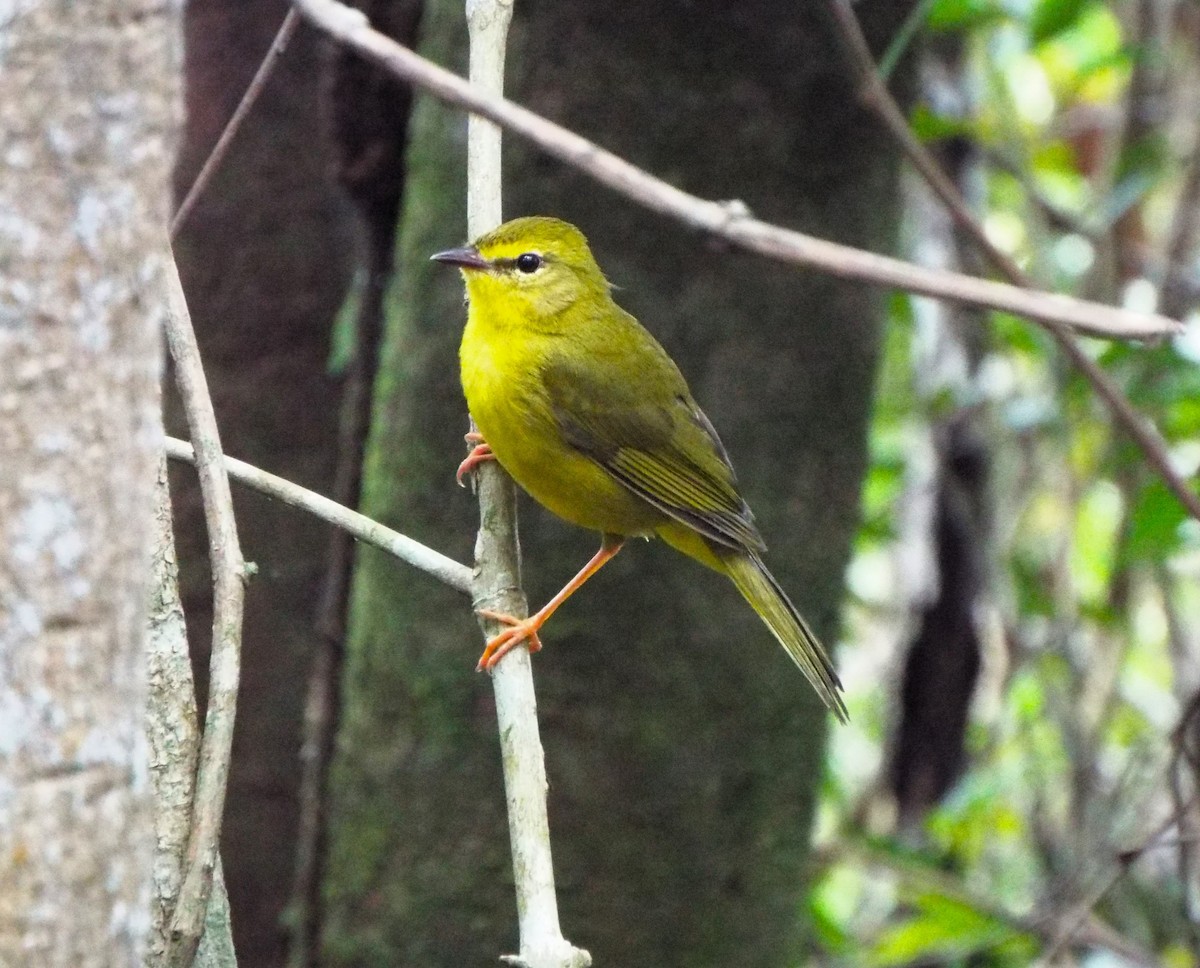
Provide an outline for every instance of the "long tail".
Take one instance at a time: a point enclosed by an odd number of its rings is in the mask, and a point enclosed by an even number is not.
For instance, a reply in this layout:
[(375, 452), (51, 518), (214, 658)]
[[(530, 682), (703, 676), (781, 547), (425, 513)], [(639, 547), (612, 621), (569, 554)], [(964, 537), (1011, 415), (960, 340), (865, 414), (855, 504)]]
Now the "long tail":
[(769, 628), (810, 682), (827, 707), (844, 723), (849, 717), (841, 696), (841, 683), (824, 648), (759, 557), (752, 553), (720, 555), (722, 569)]

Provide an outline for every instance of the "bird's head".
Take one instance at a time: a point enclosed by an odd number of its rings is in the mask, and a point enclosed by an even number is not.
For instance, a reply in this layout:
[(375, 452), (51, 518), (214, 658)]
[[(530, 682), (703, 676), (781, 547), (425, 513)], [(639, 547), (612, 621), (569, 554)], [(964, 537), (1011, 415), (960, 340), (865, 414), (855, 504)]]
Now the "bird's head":
[(583, 234), (569, 223), (551, 217), (524, 217), (507, 222), (476, 240), (472, 246), (440, 252), (430, 257), (435, 261), (456, 266), (463, 271), (469, 300), (477, 309), (502, 311), (505, 316), (516, 315), (531, 323), (556, 317), (582, 299), (608, 298), (609, 286), (594, 258)]

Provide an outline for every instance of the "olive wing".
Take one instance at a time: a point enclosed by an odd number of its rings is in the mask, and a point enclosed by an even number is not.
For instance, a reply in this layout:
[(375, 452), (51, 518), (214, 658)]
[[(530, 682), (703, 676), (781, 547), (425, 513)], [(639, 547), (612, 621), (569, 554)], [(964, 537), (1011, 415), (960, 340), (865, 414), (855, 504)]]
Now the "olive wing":
[(553, 413), (566, 442), (599, 464), (621, 484), (659, 510), (720, 545), (741, 551), (764, 551), (765, 545), (753, 522), (753, 515), (737, 491), (734, 471), (713, 426), (690, 395), (684, 379), (666, 353), (644, 332), (645, 343), (630, 347), (605, 347), (580, 358), (560, 356), (545, 360), (541, 375)]

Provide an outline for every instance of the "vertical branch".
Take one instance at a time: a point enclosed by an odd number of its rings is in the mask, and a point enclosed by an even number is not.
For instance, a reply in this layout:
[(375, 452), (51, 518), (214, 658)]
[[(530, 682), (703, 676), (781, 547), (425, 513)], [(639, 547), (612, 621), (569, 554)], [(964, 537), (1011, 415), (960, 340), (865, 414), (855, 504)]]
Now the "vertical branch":
[[(1181, 319), (1195, 306), (1200, 290), (1191, 264), (1200, 232), (1200, 132), (1198, 132), (1187, 162), (1167, 237), (1160, 300), (1163, 312), (1171, 314), (1172, 318)], [(1200, 17), (1195, 17), (1189, 32), (1185, 36), (1195, 49), (1200, 46)]]
[[(986, 348), (987, 332), (971, 309), (919, 299), (912, 306), (918, 334), (912, 354), (916, 391), (928, 416), (932, 462), (915, 462), (910, 472), (920, 475), (911, 490), (913, 505), (927, 512), (920, 521), (930, 575), (910, 603), (917, 625), (908, 644), (899, 696), (899, 713), (888, 770), (900, 828), (911, 834), (968, 766), (966, 735), (969, 713), (981, 667), (981, 642), (978, 615), (987, 590), (986, 548), (990, 538), (987, 525), (989, 454), (982, 427), (985, 412), (973, 402), (978, 366)], [(918, 229), (913, 261), (955, 270), (980, 271), (972, 235), (934, 198), (923, 179), (915, 181), (908, 204)], [(921, 71), (924, 95), (940, 112), (968, 118), (975, 108), (966, 74), (963, 40), (952, 35), (925, 46)], [(977, 183), (978, 151), (968, 139), (948, 139), (938, 145), (936, 158), (952, 190), (976, 211), (978, 200), (969, 196)], [(948, 397), (959, 404), (948, 411), (934, 402)]]
[(1198, 140), (1188, 164), (1168, 236), (1162, 282), (1161, 303), (1162, 311), (1173, 318), (1182, 319), (1195, 305), (1199, 287), (1190, 265), (1200, 231), (1200, 140)]
[[(300, 756), (302, 771), (299, 793), (299, 818), (292, 895), (290, 902), (292, 926), (288, 963), (291, 968), (309, 968), (317, 963), (323, 917), (321, 897), (325, 852), (329, 773), (341, 716), (340, 695), (351, 582), (355, 558), (355, 538), (340, 528), (331, 531), (315, 623), (318, 639), (308, 679)], [(382, 301), (389, 270), (372, 257), (355, 326), (354, 352), (343, 393), (333, 500), (347, 507), (358, 507), (362, 480), (363, 454), (371, 419), (372, 393), (377, 368), (383, 310)]]
[[(178, 592), (178, 574), (165, 457), (159, 464), (154, 504), (155, 530), (148, 607), (146, 728), (150, 757), (150, 777), (153, 794), (155, 841), (153, 924), (145, 965), (149, 968), (160, 966), (169, 947), (169, 919), (177, 901), (183, 875), (183, 861), (192, 821), (196, 766), (200, 742), (192, 669), (189, 657), (185, 619)], [(218, 859), (202, 937), (196, 957), (196, 968), (237, 968), (232, 939), (229, 908)]]
[(184, 294), (174, 262), (167, 261), (168, 300), (167, 339), (195, 451), (205, 513), (213, 575), (213, 624), (209, 694), (199, 759), (192, 827), (186, 855), (186, 869), (176, 908), (171, 919), (169, 965), (187, 968), (192, 964), (202, 934), (218, 855), (219, 839), (229, 770), (239, 678), (245, 568), (238, 541), (229, 482), (226, 474), (216, 420)]
[[(562, 938), (557, 909), (546, 805), (547, 782), (539, 733), (531, 663), (527, 649), (516, 649), (495, 668), (493, 678), (502, 755), (520, 933), (520, 955), (505, 960), (529, 968), (569, 968), (590, 965), (591, 957)], [(476, 567), (473, 597), (476, 607), (484, 606), (514, 615), (527, 615), (527, 605), (521, 587), (515, 487), (506, 474), (493, 462), (480, 467), (478, 490), (481, 523), (476, 546)], [(501, 129), (491, 122), (472, 114), (468, 129), (468, 234), (472, 239), (501, 223)], [(467, 0), (466, 10), (470, 40), (470, 80), (483, 90), (499, 95), (503, 88), (506, 37), (512, 14), (512, 0)], [(500, 629), (488, 622), (484, 633), (494, 634)]]
[[(1163, 126), (1167, 100), (1166, 39), (1169, 27), (1169, 0), (1138, 0), (1132, 7), (1132, 45), (1136, 53), (1124, 106), (1125, 114), (1122, 132), (1113, 152), (1110, 189), (1120, 192), (1131, 179), (1148, 179), (1158, 176), (1166, 153)], [(1114, 277), (1108, 281), (1115, 291), (1104, 296), (1116, 296), (1127, 282), (1145, 273), (1149, 242), (1144, 210), (1147, 192), (1142, 189), (1111, 226), (1108, 241), (1112, 248)]]

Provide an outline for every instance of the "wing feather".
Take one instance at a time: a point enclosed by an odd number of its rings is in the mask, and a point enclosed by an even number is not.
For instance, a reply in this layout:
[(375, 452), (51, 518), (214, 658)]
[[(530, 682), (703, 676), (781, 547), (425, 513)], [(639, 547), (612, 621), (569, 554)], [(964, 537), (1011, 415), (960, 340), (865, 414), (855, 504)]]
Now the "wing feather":
[[(615, 480), (659, 510), (719, 544), (737, 550), (766, 550), (750, 511), (736, 488), (736, 477), (726, 453), (710, 422), (693, 400), (679, 371), (654, 341), (632, 349), (635, 360), (619, 348), (590, 356), (588, 366), (561, 357), (545, 361), (541, 375), (556, 419), (566, 441), (605, 469)], [(630, 384), (629, 375), (636, 375), (637, 383)]]

